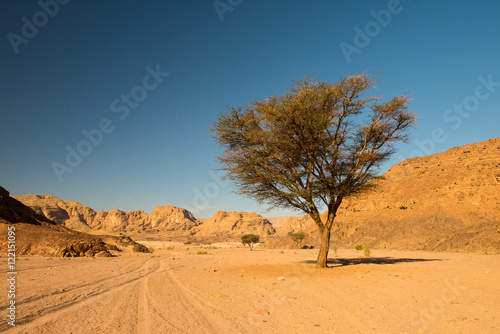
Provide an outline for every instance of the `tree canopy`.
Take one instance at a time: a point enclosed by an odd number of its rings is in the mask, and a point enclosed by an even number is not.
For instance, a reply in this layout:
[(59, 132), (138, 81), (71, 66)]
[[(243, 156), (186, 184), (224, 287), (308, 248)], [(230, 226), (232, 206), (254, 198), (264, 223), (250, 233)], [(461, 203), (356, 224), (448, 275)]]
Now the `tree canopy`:
[[(378, 168), (395, 152), (394, 143), (407, 140), (406, 130), (414, 124), (417, 115), (408, 111), (410, 98), (406, 93), (383, 102), (381, 98), (366, 93), (378, 83), (374, 78), (366, 74), (342, 77), (338, 82), (330, 83), (305, 77), (301, 80), (294, 80), (294, 85), (283, 94), (252, 101), (247, 105), (231, 107), (221, 115), (211, 128), (215, 138), (223, 150), (218, 159), (226, 173), (226, 178), (235, 182), (237, 193), (245, 195), (271, 207), (295, 208), (309, 214), (316, 223), (323, 237), (321, 250), (329, 239), (336, 212), (343, 198), (356, 194), (369, 188), (370, 182), (378, 177)], [(327, 250), (318, 256), (317, 267), (326, 267)], [(322, 207), (328, 210), (327, 220), (322, 220), (320, 214)]]

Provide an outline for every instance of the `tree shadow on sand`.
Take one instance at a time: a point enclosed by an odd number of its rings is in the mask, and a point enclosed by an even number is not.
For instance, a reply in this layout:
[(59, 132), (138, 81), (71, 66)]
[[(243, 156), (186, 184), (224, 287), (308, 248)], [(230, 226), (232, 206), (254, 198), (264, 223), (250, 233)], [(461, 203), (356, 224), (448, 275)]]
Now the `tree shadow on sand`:
[[(443, 261), (443, 259), (433, 259), (411, 258), (403, 258), (381, 257), (371, 257), (367, 258), (329, 258), (327, 263), (329, 267), (336, 267), (353, 265), (368, 264), (388, 265), (392, 264), (405, 263), (417, 262), (438, 261)], [(316, 260), (308, 260), (303, 263), (316, 263)]]

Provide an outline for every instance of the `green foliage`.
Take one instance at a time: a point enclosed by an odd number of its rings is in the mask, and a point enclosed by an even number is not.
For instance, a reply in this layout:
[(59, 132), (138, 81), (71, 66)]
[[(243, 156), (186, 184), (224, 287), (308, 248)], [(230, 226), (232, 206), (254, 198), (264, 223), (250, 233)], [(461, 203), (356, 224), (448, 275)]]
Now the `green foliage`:
[(296, 243), (300, 245), (305, 238), (305, 236), (306, 236), (304, 232), (301, 232), (297, 233), (293, 233), (289, 235), (292, 240)]
[(358, 244), (358, 245), (355, 246), (355, 249), (358, 251), (363, 249), (364, 247), (363, 246)]
[(199, 251), (198, 250), (197, 255), (204, 255), (208, 254), (207, 251)]
[(169, 251), (176, 249), (172, 246), (169, 246), (165, 249), (167, 250), (171, 250)]
[[(229, 106), (227, 111), (221, 114), (211, 128), (213, 136), (222, 149), (222, 154), (217, 158), (226, 174), (226, 178), (235, 182), (236, 193), (245, 195), (261, 204), (269, 204), (271, 208), (282, 207), (302, 210), (312, 218), (320, 230), (330, 232), (333, 226), (336, 213), (344, 198), (364, 191), (374, 186), (373, 180), (378, 178), (379, 169), (395, 152), (395, 144), (407, 140), (407, 130), (413, 126), (416, 120), (416, 114), (408, 111), (410, 99), (406, 94), (393, 97), (385, 101), (368, 92), (378, 84), (374, 77), (364, 73), (357, 75), (343, 77), (337, 82), (331, 83), (306, 77), (301, 80), (294, 80), (294, 85), (283, 94), (252, 101), (247, 105), (233, 107)], [(325, 237), (322, 241), (322, 258), (317, 260), (317, 266), (325, 267), (330, 239)], [(326, 220), (319, 214), (321, 207), (329, 208)]]
[(251, 234), (246, 234), (241, 237), (242, 243), (244, 245), (248, 245), (250, 248), (252, 251), (254, 244), (259, 242), (260, 237), (259, 235)]
[(337, 255), (338, 247), (337, 245), (333, 245), (331, 248), (334, 250), (335, 254), (336, 255)]
[(193, 242), (189, 241), (184, 242), (185, 245), (189, 245)]
[(364, 250), (364, 256), (366, 257), (370, 257), (371, 252), (369, 248), (367, 247), (365, 247)]

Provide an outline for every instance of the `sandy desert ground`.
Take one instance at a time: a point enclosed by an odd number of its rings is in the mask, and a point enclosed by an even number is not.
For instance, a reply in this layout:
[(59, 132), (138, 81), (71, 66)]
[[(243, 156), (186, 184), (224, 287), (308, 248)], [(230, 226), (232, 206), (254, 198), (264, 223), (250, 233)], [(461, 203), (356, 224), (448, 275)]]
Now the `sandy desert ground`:
[[(125, 254), (111, 258), (76, 258), (66, 259), (38, 257), (18, 257), (17, 312), (17, 326), (11, 327), (3, 319), (0, 330), (8, 333), (242, 333), (499, 333), (500, 326), (500, 255), (412, 252), (373, 250), (370, 258), (362, 257), (364, 253), (340, 248), (337, 256), (331, 251), (332, 268), (320, 270), (313, 269), (317, 250), (280, 250), (232, 248), (207, 249), (200, 246), (177, 246), (172, 250), (158, 250), (151, 254)], [(3, 297), (1, 304), (4, 315), (7, 304)], [(3, 292), (8, 290), (5, 278), (1, 286)], [(168, 246), (157, 242), (153, 246)], [(6, 266), (6, 257), (0, 260)]]

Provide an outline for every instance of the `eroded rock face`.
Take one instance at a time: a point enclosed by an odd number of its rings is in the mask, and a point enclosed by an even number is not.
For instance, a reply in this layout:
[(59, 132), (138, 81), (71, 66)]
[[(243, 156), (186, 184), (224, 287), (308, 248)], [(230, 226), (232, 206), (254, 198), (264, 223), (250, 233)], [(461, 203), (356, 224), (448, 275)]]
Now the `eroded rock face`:
[(91, 208), (74, 201), (62, 200), (56, 197), (48, 195), (26, 195), (15, 197), (20, 201), (31, 208), (36, 212), (60, 224), (73, 229), (86, 232), (93, 230), (98, 230), (108, 232), (136, 232), (145, 231), (162, 232), (177, 231), (177, 232), (188, 231), (199, 224), (191, 212), (184, 209), (169, 205), (165, 206), (158, 206), (148, 215), (143, 210), (129, 211), (127, 212), (115, 209), (110, 211), (100, 211), (97, 213)]
[(28, 254), (32, 255), (55, 256), (81, 256), (81, 254), (90, 254), (88, 256), (110, 256), (105, 244), (101, 241), (93, 240), (95, 237), (85, 233), (72, 230), (65, 227), (50, 220), (44, 216), (38, 214), (31, 209), (14, 198), (5, 195), (5, 191), (0, 198), (0, 254), (6, 252), (7, 235), (11, 228), (15, 228), (16, 238), (16, 253), (18, 256)]
[(9, 192), (7, 190), (0, 186), (0, 198), (5, 198), (10, 196)]
[(96, 216), (96, 212), (92, 208), (83, 205), (77, 202), (66, 200), (62, 200), (54, 196), (48, 195), (24, 195), (22, 196), (16, 196), (15, 198), (32, 209), (37, 213), (57, 223), (76, 230), (87, 232), (91, 230), (90, 225)]
[(275, 231), (268, 219), (252, 212), (238, 212), (232, 211), (228, 212), (224, 211), (218, 211), (210, 218), (204, 220), (203, 224), (199, 226), (199, 231), (195, 234), (198, 236), (229, 236), (238, 237), (244, 234), (252, 233), (262, 236), (270, 235), (275, 233)]
[(191, 212), (184, 209), (169, 205), (165, 206), (157, 206), (151, 213), (147, 218), (147, 224), (149, 228), (170, 231), (176, 231), (189, 230), (198, 225), (196, 219)]
[(109, 251), (105, 243), (100, 239), (97, 239), (89, 241), (80, 241), (69, 245), (63, 250), (62, 255), (64, 257), (84, 257), (82, 256), (91, 257), (110, 257), (112, 256)]
[(147, 218), (147, 214), (140, 210), (133, 211), (129, 212), (125, 212), (117, 209), (108, 212), (106, 211), (100, 211), (94, 218), (90, 225), (94, 229), (99, 230), (103, 230), (112, 232), (121, 231), (129, 231), (142, 230), (145, 225), (145, 221)]

